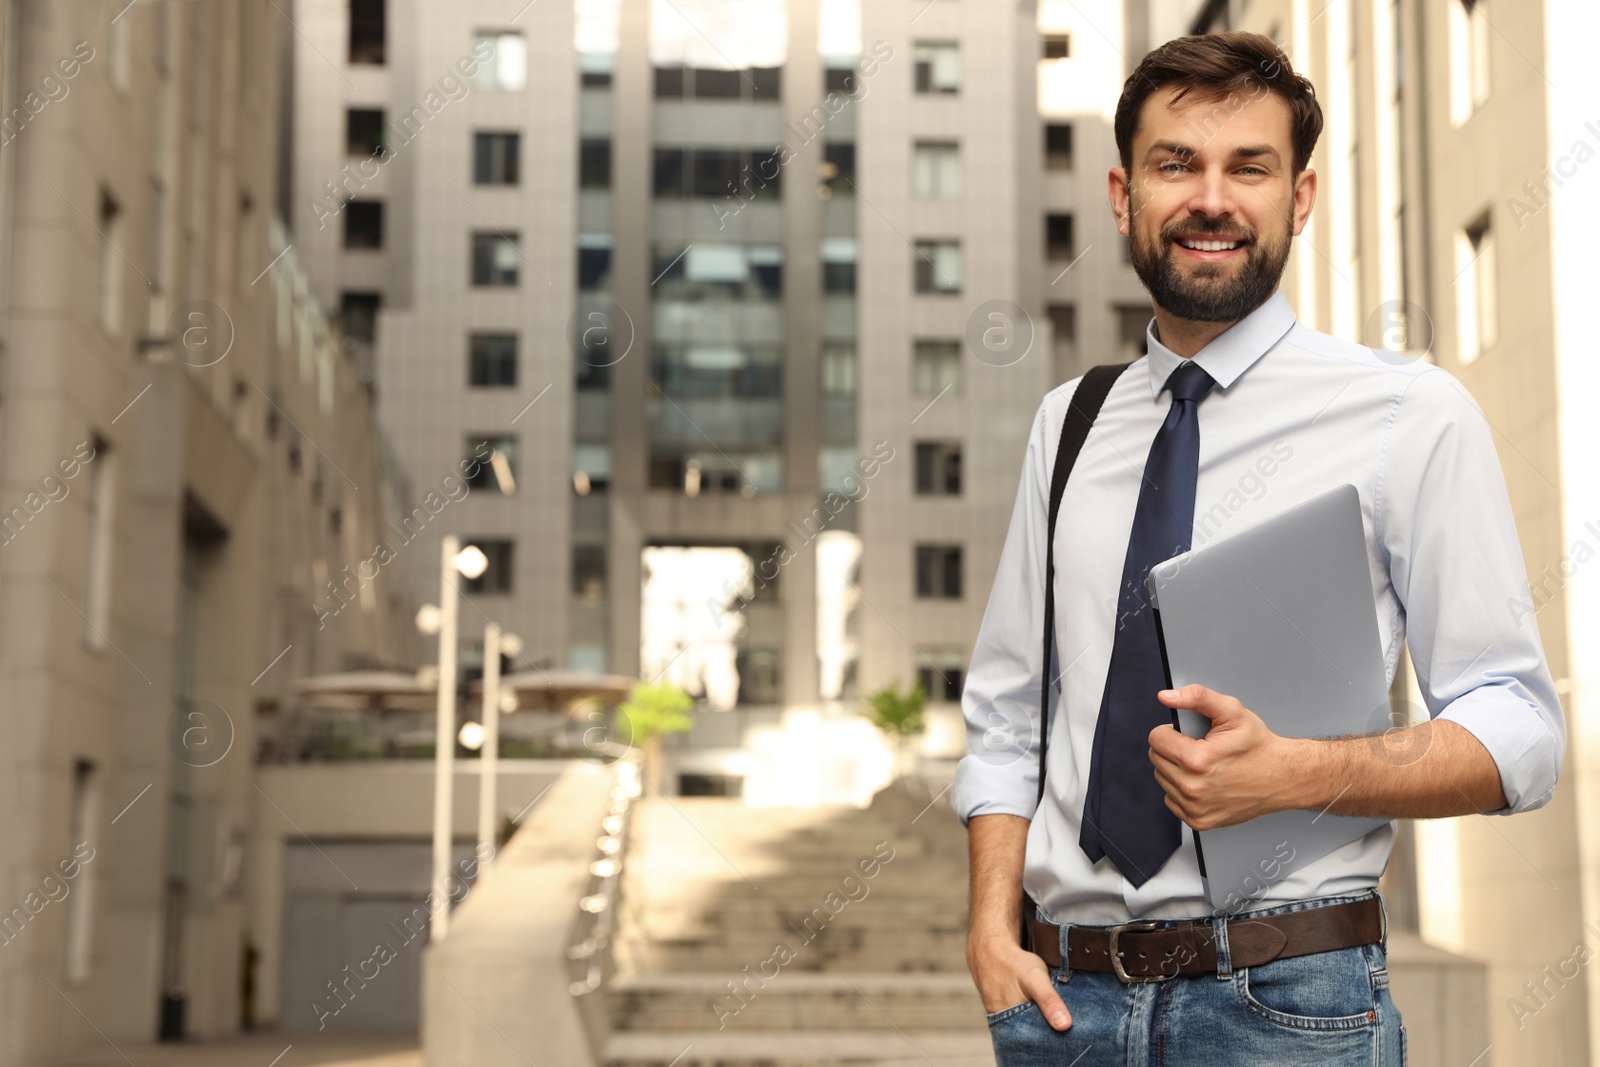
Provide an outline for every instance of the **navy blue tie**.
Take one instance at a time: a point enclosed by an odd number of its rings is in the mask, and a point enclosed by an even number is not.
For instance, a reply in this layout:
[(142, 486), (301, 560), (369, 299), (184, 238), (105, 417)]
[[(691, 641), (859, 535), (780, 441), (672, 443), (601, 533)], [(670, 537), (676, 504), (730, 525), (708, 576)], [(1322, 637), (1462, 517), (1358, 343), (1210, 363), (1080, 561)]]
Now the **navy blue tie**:
[(1153, 728), (1171, 722), (1171, 711), (1157, 700), (1157, 692), (1165, 687), (1160, 648), (1144, 580), (1150, 567), (1190, 548), (1194, 516), (1199, 449), (1198, 406), (1214, 386), (1214, 380), (1191, 360), (1185, 360), (1166, 380), (1173, 399), (1164, 422), (1154, 439), (1144, 469), (1122, 576), (1112, 654), (1095, 733), (1079, 845), (1093, 862), (1105, 857), (1135, 886), (1142, 886), (1181, 844), (1180, 820), (1167, 808), (1148, 756), (1148, 736)]

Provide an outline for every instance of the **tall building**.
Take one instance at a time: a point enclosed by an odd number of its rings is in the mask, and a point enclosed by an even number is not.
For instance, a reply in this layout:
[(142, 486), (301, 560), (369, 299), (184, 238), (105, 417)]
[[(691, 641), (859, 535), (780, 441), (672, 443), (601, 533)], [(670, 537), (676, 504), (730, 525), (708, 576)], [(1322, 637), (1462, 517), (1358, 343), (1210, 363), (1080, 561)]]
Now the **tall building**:
[(279, 22), (270, 0), (206, 3), (9, 0), (1, 6), (0, 163), (0, 710), (6, 725), (0, 795), (0, 1065), (34, 1065), (94, 1047), (234, 1033), (247, 1016), (248, 844), (257, 803), (252, 770), (256, 718), (286, 703), (296, 675), (412, 662), (410, 612), (392, 588), (345, 589), (337, 564), (377, 541), (403, 490), (383, 456), (369, 397), (313, 299), (283, 229), (274, 223)]
[[(489, 571), (465, 590), (473, 607), (521, 632), (532, 665), (673, 679), (735, 714), (702, 716), (687, 744), (672, 749), (680, 787), (775, 800), (853, 796), (885, 771), (885, 754), (853, 712), (865, 691), (920, 681), (936, 708), (927, 753), (957, 756), (963, 743), (955, 704), (1011, 507), (1026, 433), (1042, 395), (1060, 381), (1141, 341), (1148, 308), (1103, 205), (1111, 114), (1123, 71), (1124, 5), (921, 3), (901, 7), (848, 0), (579, 0), (512, 10), (480, 0), (442, 6), (380, 0), (300, 0), (296, 7), (294, 229), (324, 306), (342, 314), (346, 336), (368, 345), (381, 418), (418, 493), (452, 474), (467, 455), (495, 457), (447, 524), (490, 555)], [(420, 597), (437, 581), (424, 550), (407, 576)], [(1148, 10), (1128, 22), (1148, 37)]]
[[(1480, 817), (1414, 823), (1415, 902), (1401, 918), (1431, 943), (1487, 963), (1488, 997), (1464, 1017), (1487, 1011), (1487, 1045), (1432, 1052), (1486, 1064), (1589, 1063), (1600, 1044), (1600, 989), (1583, 966), (1600, 946), (1600, 844), (1591, 801), (1597, 767), (1585, 739), (1596, 683), (1600, 589), (1586, 565), (1600, 547), (1600, 490), (1588, 469), (1600, 445), (1600, 428), (1582, 412), (1597, 370), (1582, 332), (1596, 277), (1590, 246), (1600, 230), (1600, 172), (1589, 162), (1600, 148), (1600, 124), (1582, 86), (1592, 63), (1583, 46), (1600, 27), (1593, 3), (1546, 0), (1514, 5), (1475, 0), (1253, 0), (1192, 4), (1192, 30), (1246, 29), (1271, 35), (1316, 85), (1329, 121), (1311, 164), (1320, 176), (1317, 206), (1291, 260), (1283, 288), (1307, 325), (1390, 352), (1395, 360), (1428, 359), (1451, 371), (1472, 393), (1493, 429), (1531, 578), (1524, 599), (1503, 606), (1524, 624), (1538, 627), (1567, 715), (1570, 737), (1562, 783), (1548, 807), (1508, 822)], [(1412, 859), (1398, 851), (1389, 874)]]

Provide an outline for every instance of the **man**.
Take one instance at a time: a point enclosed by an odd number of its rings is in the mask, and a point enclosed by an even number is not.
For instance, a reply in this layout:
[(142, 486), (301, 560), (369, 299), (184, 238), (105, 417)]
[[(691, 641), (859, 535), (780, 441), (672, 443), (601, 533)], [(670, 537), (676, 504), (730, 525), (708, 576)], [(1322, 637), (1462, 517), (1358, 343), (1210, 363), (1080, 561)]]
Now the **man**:
[[(1506, 606), (1521, 602), (1525, 570), (1489, 426), (1462, 386), (1438, 367), (1338, 340), (1302, 327), (1276, 285), (1315, 202), (1317, 175), (1307, 166), (1323, 121), (1312, 87), (1265, 36), (1227, 33), (1177, 39), (1149, 54), (1126, 82), (1114, 123), (1121, 164), (1109, 173), (1110, 203), (1154, 304), (1147, 355), (1116, 377), (1065, 486), (1054, 540), (1054, 690), (1043, 801), (1036, 800), (1044, 617), (1046, 511), (1056, 446), (1079, 378), (1047, 394), (1033, 424), (1015, 509), (962, 697), (970, 751), (957, 770), (952, 803), (969, 830), (972, 873), (968, 963), (984, 1004), (1001, 1067), (1047, 1064), (1401, 1065), (1405, 1032), (1387, 988), (1385, 923), (1375, 888), (1392, 846), (1393, 823), (1299, 870), (1277, 863), (1237, 915), (1216, 914), (1203, 895), (1192, 833), (1294, 808), (1391, 819), (1526, 812), (1550, 800), (1565, 750), (1565, 725), (1533, 621)], [(1165, 692), (1153, 621), (1142, 592), (1145, 570), (1175, 553), (1164, 529), (1192, 547), (1248, 526), (1349, 481), (1359, 490), (1374, 603), (1391, 680), (1404, 642), (1431, 720), (1373, 737), (1317, 740), (1281, 738), (1231, 696), (1196, 686)], [(1170, 709), (1182, 707), (1212, 720), (1205, 739), (1189, 739), (1170, 727)]]

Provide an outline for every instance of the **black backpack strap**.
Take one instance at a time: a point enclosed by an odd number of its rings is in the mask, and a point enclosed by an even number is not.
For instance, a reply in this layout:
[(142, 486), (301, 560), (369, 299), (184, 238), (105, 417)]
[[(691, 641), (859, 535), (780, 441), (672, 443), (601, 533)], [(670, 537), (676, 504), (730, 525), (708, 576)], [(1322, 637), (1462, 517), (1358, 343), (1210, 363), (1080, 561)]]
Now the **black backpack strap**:
[[(1040, 696), (1040, 730), (1037, 807), (1042, 803), (1045, 790), (1049, 728), (1049, 702), (1054, 656), (1054, 578), (1053, 549), (1059, 505), (1072, 469), (1112, 385), (1131, 363), (1096, 365), (1084, 375), (1073, 394), (1063, 424), (1054, 462), (1048, 506), (1044, 602), (1043, 647)], [(1022, 898), (1020, 944), (1035, 952), (1029, 920), (1034, 917), (1037, 906), (1025, 889)]]
[(1037, 805), (1042, 802), (1045, 790), (1046, 761), (1049, 733), (1049, 694), (1052, 683), (1055, 617), (1053, 547), (1057, 524), (1057, 513), (1070, 474), (1107, 395), (1117, 379), (1132, 363), (1096, 365), (1084, 375), (1073, 394), (1063, 423), (1053, 469), (1048, 507), (1044, 601), (1043, 650), (1041, 683), (1039, 763)]

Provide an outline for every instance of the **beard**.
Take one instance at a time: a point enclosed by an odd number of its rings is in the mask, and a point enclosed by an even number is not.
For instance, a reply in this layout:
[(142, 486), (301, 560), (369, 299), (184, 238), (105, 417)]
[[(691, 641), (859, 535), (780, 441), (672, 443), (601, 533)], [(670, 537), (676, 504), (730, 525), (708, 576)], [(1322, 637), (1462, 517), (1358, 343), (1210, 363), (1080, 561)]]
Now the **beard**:
[[(1286, 225), (1279, 240), (1263, 241), (1260, 234), (1248, 228), (1217, 220), (1192, 217), (1167, 224), (1156, 238), (1147, 240), (1135, 229), (1130, 251), (1133, 268), (1156, 304), (1179, 318), (1209, 322), (1232, 322), (1241, 319), (1263, 303), (1275, 291), (1287, 263), (1291, 238)], [(1244, 242), (1244, 264), (1197, 262), (1186, 271), (1175, 262), (1173, 248), (1180, 233)]]

